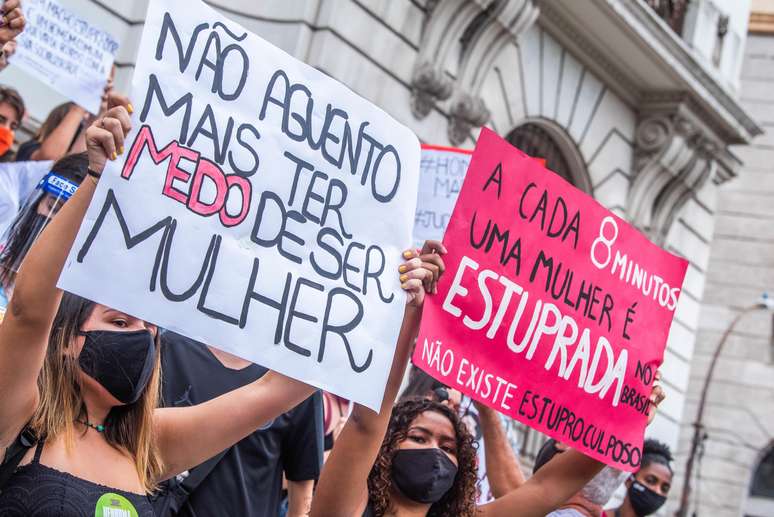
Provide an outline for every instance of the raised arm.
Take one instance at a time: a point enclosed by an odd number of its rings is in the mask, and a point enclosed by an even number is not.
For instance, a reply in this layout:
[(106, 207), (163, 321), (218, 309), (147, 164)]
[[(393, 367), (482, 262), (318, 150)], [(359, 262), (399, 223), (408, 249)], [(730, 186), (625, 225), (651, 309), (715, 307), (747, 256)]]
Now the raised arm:
[(287, 481), (288, 499), (288, 506), (287, 517), (305, 517), (309, 515), (314, 489), (314, 480), (308, 480), (304, 481)]
[(155, 413), (155, 430), (164, 467), (164, 474), (159, 481), (180, 473), (202, 463), (250, 434), (267, 422), (290, 410), (314, 393), (315, 388), (275, 372), (270, 371), (258, 380), (204, 403), (190, 407), (157, 409)]
[(521, 517), (543, 517), (564, 503), (584, 486), (604, 467), (602, 463), (585, 456), (574, 450), (569, 450), (552, 459), (525, 483), (521, 487), (494, 501), (480, 508), (480, 516), (485, 517), (510, 517), (514, 515)]
[(409, 260), (401, 267), (401, 280), (408, 295), (407, 303), (392, 365), (379, 414), (356, 404), (349, 418), (337, 440), (323, 470), (312, 504), (311, 517), (342, 516), (361, 516), (368, 499), (367, 479), (381, 447), (389, 422), (393, 405), (403, 378), (414, 340), (418, 332), (425, 292), (435, 292), (437, 280), (443, 271), (444, 267), (439, 255), (447, 252), (440, 242), (428, 241), (420, 254), (412, 251), (405, 252), (404, 257)]
[[(604, 467), (602, 463), (590, 458), (575, 450), (570, 449), (556, 456), (547, 463), (524, 484), (501, 498), (481, 507), (479, 513), (479, 517), (509, 517), (516, 514), (522, 517), (542, 517), (559, 507), (588, 483)], [(649, 398), (651, 405), (648, 416), (648, 425), (652, 422), (658, 406), (664, 400), (665, 395), (659, 383), (662, 374), (658, 373)]]
[(41, 143), (40, 147), (30, 155), (33, 160), (56, 160), (66, 155), (79, 132), (79, 130), (86, 114), (85, 110), (79, 106), (73, 103), (59, 124)]
[(520, 487), (525, 483), (525, 478), (515, 453), (509, 443), (499, 415), (496, 411), (482, 404), (475, 403), (478, 411), (483, 435), (486, 469), (488, 481), (494, 498), (499, 498)]
[[(61, 291), (57, 289), (56, 284), (95, 189), (96, 179), (91, 177), (84, 181), (75, 194), (54, 218), (29, 251), (16, 278), (14, 292), (0, 329), (0, 428), (0, 451), (11, 442), (33, 414), (38, 402), (37, 378), (45, 357), (51, 325), (61, 299)], [(109, 157), (114, 158), (123, 145), (124, 136), (130, 128), (130, 119), (126, 107), (130, 105), (125, 98), (117, 97), (112, 99), (114, 106), (99, 123), (88, 129), (89, 169), (101, 174)]]

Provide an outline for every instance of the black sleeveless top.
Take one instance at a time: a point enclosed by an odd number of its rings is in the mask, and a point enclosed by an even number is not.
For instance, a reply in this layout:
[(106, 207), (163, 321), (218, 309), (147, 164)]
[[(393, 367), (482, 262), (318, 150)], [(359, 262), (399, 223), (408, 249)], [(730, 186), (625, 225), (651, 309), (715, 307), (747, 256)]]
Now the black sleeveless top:
[(19, 467), (0, 492), (0, 517), (154, 517), (154, 512), (146, 496), (111, 488), (88, 481), (41, 464), (40, 459), (44, 442), (40, 440), (36, 448), (33, 459), (29, 464)]

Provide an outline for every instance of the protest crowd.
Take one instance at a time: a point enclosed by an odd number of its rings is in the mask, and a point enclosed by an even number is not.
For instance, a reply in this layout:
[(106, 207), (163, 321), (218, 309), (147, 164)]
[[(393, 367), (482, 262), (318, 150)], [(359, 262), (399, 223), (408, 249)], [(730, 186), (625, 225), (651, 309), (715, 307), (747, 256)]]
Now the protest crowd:
[[(20, 144), (14, 137), (26, 114), (24, 94), (0, 80), (0, 162), (21, 164), (13, 181), (18, 190), (1, 201), (0, 302), (0, 516), (391, 516), (466, 516), (639, 517), (655, 514), (667, 499), (673, 474), (669, 447), (642, 435), (664, 397), (656, 360), (643, 367), (601, 334), (615, 329), (619, 301), (607, 296), (603, 282), (619, 278), (610, 256), (596, 279), (569, 298), (580, 280), (568, 280), (563, 302), (548, 292), (570, 257), (554, 253), (559, 270), (546, 254), (578, 242), (579, 223), (568, 213), (558, 239), (553, 214), (543, 231), (553, 242), (533, 268), (491, 215), (473, 215), (469, 233), (480, 239), (478, 251), (503, 245), (490, 265), (462, 249), (472, 243), (453, 238), (454, 216), (445, 239), (391, 244), (411, 232), (410, 226), (396, 238), (377, 220), (353, 222), (344, 208), (348, 196), (363, 196), (387, 206), (381, 218), (414, 222), (414, 213), (401, 213), (389, 202), (418, 192), (404, 187), (419, 159), (375, 122), (370, 136), (359, 122), (356, 101), (336, 109), (318, 89), (316, 103), (290, 67), (274, 77), (256, 128), (229, 122), (227, 131), (243, 148), (219, 149), (205, 161), (201, 135), (217, 133), (212, 107), (184, 122), (180, 138), (167, 145), (163, 126), (149, 116), (157, 102), (168, 118), (181, 106), (159, 87), (160, 71), (150, 74), (147, 100), (115, 90), (111, 67), (92, 109), (72, 100), (53, 109), (32, 138)], [(194, 287), (181, 294), (173, 291), (174, 254), (200, 255), (180, 236), (187, 221), (170, 217), (141, 232), (129, 219), (129, 205), (152, 208), (146, 199), (119, 191), (170, 158), (164, 200), (197, 220), (219, 220), (230, 232), (249, 214), (275, 203), (282, 218), (280, 237), (268, 238), (256, 222), (245, 243), (212, 237)], [(351, 180), (355, 188), (330, 179), (303, 157), (286, 150), (281, 165), (293, 164), (284, 182), (293, 184), (287, 208), (280, 203), (284, 193), (250, 185), (273, 160), (252, 150), (253, 170), (239, 153), (268, 138), (273, 110), (287, 109), (291, 90), (308, 94), (308, 135), (298, 135), (301, 115), (285, 113), (278, 136), (313, 141), (312, 129), (326, 122), (317, 144), (329, 165), (354, 160), (353, 137), (374, 155), (373, 170)], [(446, 369), (449, 349), (428, 349), (429, 305), (476, 334), (467, 343), (491, 344), (502, 322), (507, 356), (475, 366), (470, 362)], [(530, 472), (521, 465), (500, 414), (513, 418), (518, 412), (525, 423), (549, 434)], [(0, 9), (0, 67), (13, 66), (17, 42), (30, 27), (19, 0), (4, 0)], [(527, 303), (526, 286), (486, 268), (519, 269), (521, 259), (550, 295), (536, 305), (528, 331), (516, 340), (516, 327)], [(555, 346), (524, 398), (495, 365), (540, 356), (542, 339)], [(568, 408), (561, 386), (572, 386), (595, 404), (606, 403), (629, 416), (614, 432), (588, 424), (591, 405)], [(293, 264), (261, 258), (238, 270), (238, 280), (217, 284), (229, 272), (215, 263), (249, 244)], [(253, 362), (225, 328), (290, 355)], [(197, 34), (176, 29), (168, 14), (149, 37), (160, 37), (158, 49), (182, 49), (180, 38)], [(219, 205), (176, 189), (190, 178), (201, 189), (203, 178), (225, 189)], [(131, 270), (113, 260), (162, 234), (160, 247)], [(126, 285), (148, 286), (145, 313), (136, 314), (123, 302)], [(613, 252), (607, 225), (580, 243), (602, 242), (591, 252), (594, 262)], [(540, 219), (539, 208), (527, 208), (530, 187), (511, 205), (523, 213), (512, 229)], [(176, 319), (149, 320), (163, 304), (189, 303), (193, 312)], [(487, 164), (483, 192), (497, 190), (497, 199), (515, 196)], [(300, 357), (329, 368), (326, 373), (295, 374), (283, 364)], [(363, 353), (362, 339), (380, 341), (385, 334), (394, 337), (387, 356)], [(353, 372), (371, 371), (384, 362), (382, 377), (342, 390)], [(315, 281), (296, 273), (303, 247), (311, 247)], [(292, 223), (319, 223), (315, 242), (292, 233)], [(304, 341), (300, 324), (323, 324), (322, 343)], [(270, 295), (258, 289), (266, 275), (285, 280), (284, 289)], [(484, 301), (472, 315), (461, 299), (480, 287)], [(347, 240), (370, 225), (380, 246)], [(323, 312), (299, 308), (307, 293), (318, 294)], [(391, 185), (378, 166), (395, 160), (399, 178)], [(657, 302), (659, 285), (645, 291), (642, 280), (633, 293)], [(231, 101), (237, 94), (229, 83), (211, 103)], [(650, 276), (679, 293), (679, 282), (652, 271)], [(466, 267), (478, 276), (478, 287), (460, 285)], [(521, 299), (509, 331), (503, 319), (518, 295)], [(576, 308), (597, 320), (580, 324), (568, 314)], [(346, 312), (335, 313), (346, 300), (358, 316), (345, 325)], [(233, 315), (215, 301), (231, 298), (241, 305)], [(336, 115), (348, 124), (343, 136), (333, 136)], [(486, 286), (497, 284), (507, 289), (498, 303)], [(338, 159), (325, 147), (336, 138), (343, 144)], [(177, 167), (181, 156), (197, 164), (195, 173)], [(481, 193), (463, 191), (456, 210)], [(306, 196), (301, 211), (290, 210), (295, 195)], [(231, 201), (236, 190), (248, 201), (238, 208)], [(99, 232), (103, 223), (120, 229), (113, 235)], [(84, 290), (63, 289), (77, 278)], [(660, 311), (674, 310), (671, 302), (653, 305)], [(238, 59), (218, 63), (220, 74)], [(376, 320), (389, 331), (366, 328)], [(107, 294), (93, 301), (87, 295), (100, 290)], [(246, 72), (236, 92), (253, 79)], [(358, 399), (357, 390), (378, 392)], [(364, 265), (349, 257), (363, 254)], [(320, 217), (309, 207), (322, 205)]]

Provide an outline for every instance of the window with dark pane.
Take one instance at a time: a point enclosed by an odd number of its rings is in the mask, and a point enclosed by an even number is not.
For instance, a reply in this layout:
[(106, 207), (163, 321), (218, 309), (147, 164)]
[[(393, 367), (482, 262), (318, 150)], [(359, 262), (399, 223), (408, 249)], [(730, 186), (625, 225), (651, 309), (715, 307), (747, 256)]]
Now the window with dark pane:
[(543, 128), (539, 125), (534, 123), (526, 123), (513, 130), (506, 138), (510, 143), (530, 156), (545, 160), (548, 169), (558, 174), (570, 183), (575, 184), (570, 167), (560, 147), (551, 135)]

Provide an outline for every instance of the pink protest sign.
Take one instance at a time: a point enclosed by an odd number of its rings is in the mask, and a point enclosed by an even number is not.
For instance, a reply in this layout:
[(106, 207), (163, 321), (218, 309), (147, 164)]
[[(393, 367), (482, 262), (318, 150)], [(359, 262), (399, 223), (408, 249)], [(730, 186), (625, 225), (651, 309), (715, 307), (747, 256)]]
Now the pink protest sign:
[(639, 466), (649, 397), (656, 370), (660, 364), (688, 262), (661, 250), (630, 225), (487, 129), (483, 128), (444, 239), (449, 252), (445, 259), (447, 270), (436, 295), (427, 300), (413, 362), (428, 373), (477, 400), (607, 464), (632, 472)]

